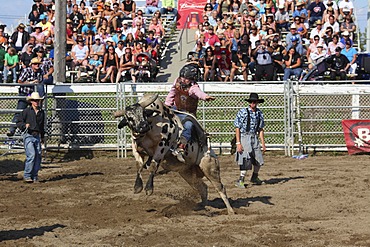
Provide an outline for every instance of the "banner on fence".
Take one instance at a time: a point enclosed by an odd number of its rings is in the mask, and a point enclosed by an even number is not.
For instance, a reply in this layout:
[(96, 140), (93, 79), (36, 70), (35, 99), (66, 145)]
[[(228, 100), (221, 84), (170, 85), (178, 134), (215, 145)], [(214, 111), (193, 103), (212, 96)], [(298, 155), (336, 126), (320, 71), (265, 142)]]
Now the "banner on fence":
[[(179, 29), (187, 28), (196, 29), (197, 29), (198, 25), (202, 20), (202, 14), (204, 11), (204, 6), (206, 5), (207, 1), (208, 0), (178, 0), (178, 12), (179, 16), (177, 25)], [(184, 25), (188, 17), (189, 17), (188, 23), (186, 27), (184, 27)]]
[(342, 120), (342, 126), (344, 134), (346, 144), (347, 148), (349, 154), (352, 154), (364, 152), (370, 152), (370, 120)]

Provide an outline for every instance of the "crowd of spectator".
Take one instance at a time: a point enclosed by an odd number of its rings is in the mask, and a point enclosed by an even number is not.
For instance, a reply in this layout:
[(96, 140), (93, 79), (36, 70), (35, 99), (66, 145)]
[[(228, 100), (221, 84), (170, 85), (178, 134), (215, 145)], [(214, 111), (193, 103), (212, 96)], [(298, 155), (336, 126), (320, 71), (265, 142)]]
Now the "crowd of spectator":
[(329, 67), (331, 79), (346, 79), (348, 74), (356, 74), (356, 67), (357, 51), (354, 45), (356, 26), (354, 22), (354, 7), (351, 0), (323, 0), (262, 0), (258, 1), (252, 0), (210, 0), (204, 7), (202, 18), (195, 35), (196, 46), (189, 54), (189, 60), (198, 63), (203, 71), (202, 80), (234, 81), (237, 76), (243, 80), (276, 80), (280, 74), (283, 80), (291, 79), (293, 75), (298, 79), (302, 79), (306, 72), (313, 68), (324, 60), (331, 63)]
[[(124, 78), (131, 79), (135, 82), (138, 78), (150, 80), (154, 80), (157, 73), (160, 60), (161, 46), (166, 33), (164, 26), (167, 25), (167, 19), (163, 15), (172, 14), (173, 18), (169, 18), (173, 25), (176, 21), (177, 13), (174, 0), (165, 0), (160, 3), (156, 0), (147, 0), (145, 8), (139, 9), (134, 0), (125, 0), (121, 2), (116, 0), (90, 0), (84, 1), (66, 0), (67, 4), (66, 36), (67, 52), (66, 57), (68, 69), (76, 72), (78, 81), (82, 80), (81, 75), (85, 72), (90, 71), (95, 81), (116, 83)], [(7, 82), (18, 82), (24, 70), (30, 66), (30, 61), (34, 58), (38, 58), (41, 63), (40, 70), (45, 71), (44, 76), (49, 78), (50, 73), (49, 68), (54, 56), (55, 28), (55, 0), (35, 0), (28, 17), (30, 22), (26, 24), (20, 23), (14, 32), (8, 35), (4, 34), (4, 26), (0, 26), (0, 70), (2, 75), (0, 81)]]

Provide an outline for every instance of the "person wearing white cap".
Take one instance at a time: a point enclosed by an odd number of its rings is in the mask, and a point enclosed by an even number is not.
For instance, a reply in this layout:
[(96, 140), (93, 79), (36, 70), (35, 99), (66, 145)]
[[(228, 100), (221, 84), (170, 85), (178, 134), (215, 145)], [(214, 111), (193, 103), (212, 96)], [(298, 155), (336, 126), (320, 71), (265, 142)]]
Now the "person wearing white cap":
[(277, 24), (276, 26), (278, 30), (283, 30), (281, 29), (289, 30), (289, 21), (290, 19), (289, 14), (286, 10), (285, 12), (285, 6), (283, 5), (279, 5), (279, 9), (275, 14), (275, 21)]
[(29, 183), (38, 183), (38, 173), (41, 167), (41, 143), (43, 140), (45, 133), (45, 114), (41, 107), (41, 103), (43, 99), (38, 92), (33, 92), (31, 95), (26, 97), (26, 99), (30, 104), (30, 106), (23, 110), (19, 117), (18, 117), (16, 125), (22, 132), (22, 134), (26, 156), (24, 174), (24, 182)]

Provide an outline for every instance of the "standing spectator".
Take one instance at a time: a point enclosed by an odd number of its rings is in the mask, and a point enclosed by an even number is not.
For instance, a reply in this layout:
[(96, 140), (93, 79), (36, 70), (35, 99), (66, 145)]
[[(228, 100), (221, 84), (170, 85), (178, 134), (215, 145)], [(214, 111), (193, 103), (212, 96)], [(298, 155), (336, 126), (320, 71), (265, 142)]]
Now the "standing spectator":
[(4, 61), (3, 78), (4, 83), (7, 83), (8, 75), (9, 72), (12, 72), (13, 82), (14, 83), (18, 82), (17, 81), (17, 67), (19, 64), (19, 58), (15, 48), (11, 47), (9, 48), (8, 48), (7, 52), (4, 57)]
[(106, 74), (104, 78), (100, 81), (104, 83), (110, 78), (111, 83), (114, 83), (115, 81), (115, 75), (117, 72), (118, 67), (119, 69), (118, 57), (116, 53), (113, 45), (109, 45), (106, 53), (104, 56), (103, 64), (103, 68), (102, 73), (104, 73)]
[(342, 49), (341, 54), (345, 55), (349, 61), (350, 63), (350, 65), (348, 73), (350, 74), (354, 74), (356, 73), (357, 65), (356, 61), (358, 56), (357, 51), (352, 45), (350, 41), (346, 41), (346, 44), (344, 49)]
[(9, 42), (16, 50), (17, 52), (21, 51), (24, 46), (28, 41), (30, 37), (30, 36), (28, 32), (23, 29), (25, 29), (25, 25), (22, 23), (20, 23), (17, 28), (17, 32), (16, 30), (11, 36)]
[[(258, 104), (264, 102), (264, 99), (260, 99), (257, 93), (251, 93), (248, 99), (245, 100), (250, 104), (247, 108), (243, 108), (238, 112), (234, 121), (236, 136), (236, 143), (237, 147), (236, 151), (236, 161), (240, 168), (240, 176), (235, 185), (240, 188), (245, 188), (245, 183), (244, 183), (247, 170), (252, 170), (252, 164), (253, 166), (253, 173), (250, 181), (256, 185), (261, 185), (263, 182), (259, 179), (258, 175), (260, 168), (264, 163), (263, 154), (266, 150), (264, 135), (264, 128), (265, 126), (263, 112), (258, 108)], [(263, 153), (261, 151), (261, 145), (262, 149)]]
[(301, 77), (300, 76), (302, 72), (302, 64), (301, 55), (297, 52), (296, 51), (294, 47), (293, 47), (288, 50), (288, 54), (284, 57), (285, 66), (286, 66), (284, 70), (284, 76), (283, 80), (285, 81), (289, 79), (291, 75), (295, 75), (297, 79)]
[(330, 56), (327, 61), (330, 65), (329, 69), (330, 71), (330, 80), (334, 81), (336, 80), (336, 76), (340, 76), (340, 80), (346, 80), (347, 78), (346, 72), (350, 66), (350, 62), (346, 56), (340, 53), (342, 49), (338, 46), (335, 50), (335, 54)]
[[(33, 93), (36, 85), (37, 89), (42, 81), (42, 74), (40, 70), (39, 71), (39, 66), (41, 63), (37, 58), (33, 58), (30, 63), (30, 66), (25, 69), (23, 69), (19, 78), (18, 81), (19, 84), (23, 84), (19, 87), (18, 96), (21, 96), (20, 97), (17, 104), (17, 110), (22, 110), (26, 108), (27, 108), (28, 104), (26, 100), (25, 101), (25, 97)], [(16, 128), (12, 126), (12, 127), (9, 128), (9, 133), (8, 131), (7, 136), (11, 137), (15, 134)], [(19, 116), (19, 113), (15, 113), (12, 122), (16, 123)]]
[(17, 120), (17, 126), (22, 132), (24, 147), (26, 155), (25, 167), (24, 172), (24, 182), (29, 183), (38, 183), (38, 172), (41, 167), (41, 143), (43, 140), (45, 133), (45, 114), (41, 107), (41, 103), (43, 99), (37, 92), (34, 92), (25, 99), (32, 105), (22, 111), (22, 112)]
[(311, 26), (317, 21), (322, 19), (323, 15), (324, 12), (326, 8), (324, 4), (319, 0), (316, 0), (312, 2), (311, 3), (308, 7), (308, 17), (310, 26)]
[(286, 10), (285, 12), (285, 6), (283, 5), (279, 5), (279, 12), (278, 10), (275, 14), (275, 20), (277, 24), (276, 25), (277, 29), (281, 31), (283, 29), (287, 30), (288, 32), (290, 24), (289, 23), (289, 14)]
[(262, 40), (259, 45), (252, 53), (253, 57), (256, 62), (255, 79), (257, 81), (261, 81), (263, 75), (264, 76), (265, 76), (267, 81), (271, 81), (273, 79), (274, 71), (274, 67), (273, 63), (272, 56), (271, 57), (273, 51), (272, 48), (267, 46), (267, 44), (266, 40)]

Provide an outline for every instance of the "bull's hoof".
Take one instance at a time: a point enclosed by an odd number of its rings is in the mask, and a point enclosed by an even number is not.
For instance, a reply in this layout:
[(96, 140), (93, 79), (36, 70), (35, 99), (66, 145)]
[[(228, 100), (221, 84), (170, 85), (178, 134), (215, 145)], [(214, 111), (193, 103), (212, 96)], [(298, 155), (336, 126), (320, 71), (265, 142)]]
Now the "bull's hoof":
[(153, 188), (145, 188), (146, 195), (149, 196), (153, 194)]
[(143, 189), (143, 183), (141, 178), (139, 174), (138, 173), (136, 180), (135, 179), (134, 192), (135, 194), (140, 193)]

